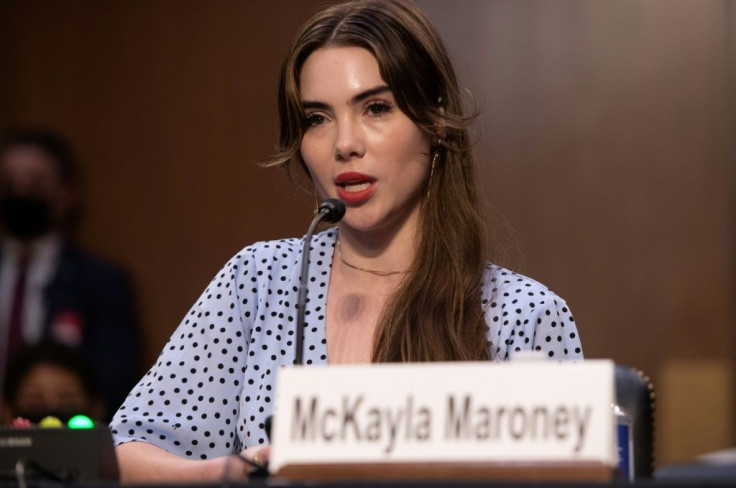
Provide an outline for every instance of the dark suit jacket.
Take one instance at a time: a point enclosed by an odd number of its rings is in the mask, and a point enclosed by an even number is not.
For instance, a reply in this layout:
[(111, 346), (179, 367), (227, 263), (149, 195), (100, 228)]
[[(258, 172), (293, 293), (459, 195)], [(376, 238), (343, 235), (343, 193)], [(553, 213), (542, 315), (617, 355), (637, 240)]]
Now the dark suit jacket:
[[(64, 342), (71, 337), (90, 363), (97, 375), (100, 390), (106, 402), (107, 416), (111, 417), (140, 376), (141, 348), (139, 333), (139, 323), (131, 283), (128, 277), (121, 269), (74, 246), (65, 246), (61, 252), (58, 267), (54, 277), (45, 290), (44, 300), (46, 309), (43, 340)], [(0, 254), (0, 269), (2, 266), (2, 254)]]

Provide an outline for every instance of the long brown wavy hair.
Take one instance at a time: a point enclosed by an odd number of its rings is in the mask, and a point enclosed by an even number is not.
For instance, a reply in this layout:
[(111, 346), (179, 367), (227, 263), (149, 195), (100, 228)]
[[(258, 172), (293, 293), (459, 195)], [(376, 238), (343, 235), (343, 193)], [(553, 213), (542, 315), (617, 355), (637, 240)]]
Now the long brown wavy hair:
[(372, 53), (377, 60), (382, 78), (391, 89), (400, 109), (435, 142), (432, 151), (437, 157), (428, 185), (428, 198), (424, 198), (420, 211), (418, 247), (409, 271), (383, 310), (374, 341), (372, 360), (376, 362), (478, 360), (490, 358), (487, 328), (481, 307), (481, 281), (485, 265), (485, 234), (478, 196), (477, 182), (467, 129), (469, 118), (464, 117), (461, 98), (455, 74), (440, 37), (421, 11), (410, 2), (387, 0), (359, 0), (326, 8), (311, 18), (300, 31), (282, 66), (279, 91), (280, 134), (277, 157), (271, 164), (284, 166), (291, 175), (295, 164), (308, 171), (299, 151), (305, 129), (305, 115), (300, 100), (299, 79), (301, 68), (310, 54), (322, 47), (361, 47)]

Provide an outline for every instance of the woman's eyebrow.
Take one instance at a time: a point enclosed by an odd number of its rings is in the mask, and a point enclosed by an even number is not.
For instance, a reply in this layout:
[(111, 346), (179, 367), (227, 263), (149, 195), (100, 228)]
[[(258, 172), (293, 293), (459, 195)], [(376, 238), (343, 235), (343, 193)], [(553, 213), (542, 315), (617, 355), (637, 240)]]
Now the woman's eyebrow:
[[(352, 105), (359, 103), (372, 96), (391, 91), (387, 85), (381, 85), (363, 91), (352, 97), (349, 103)], [(326, 103), (317, 101), (302, 100), (302, 109), (329, 109), (330, 105)]]
[(390, 92), (390, 88), (386, 85), (381, 85), (376, 87), (366, 90), (354, 96), (351, 100), (350, 104), (356, 104), (370, 97), (386, 92)]

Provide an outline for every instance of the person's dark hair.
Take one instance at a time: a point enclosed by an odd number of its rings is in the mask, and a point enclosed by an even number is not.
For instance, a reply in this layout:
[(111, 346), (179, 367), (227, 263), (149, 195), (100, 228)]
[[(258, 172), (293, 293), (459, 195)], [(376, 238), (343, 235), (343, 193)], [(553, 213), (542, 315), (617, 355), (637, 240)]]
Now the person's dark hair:
[(9, 128), (0, 138), (0, 155), (10, 149), (19, 146), (31, 146), (39, 149), (49, 156), (55, 165), (61, 181), (65, 184), (72, 184), (78, 179), (78, 165), (72, 148), (65, 138), (52, 130), (32, 127)]
[(272, 164), (285, 166), (290, 175), (295, 164), (307, 171), (300, 150), (306, 119), (300, 100), (299, 79), (304, 62), (315, 50), (326, 47), (361, 47), (372, 53), (377, 60), (381, 76), (391, 89), (399, 107), (418, 127), (429, 134), (433, 143), (431, 156), (437, 158), (427, 189), (430, 196), (422, 201), (418, 247), (409, 272), (383, 312), (376, 334), (372, 358), (374, 362), (462, 360), (487, 359), (490, 355), (486, 326), (481, 305), (481, 282), (485, 265), (485, 233), (480, 208), (474, 165), (467, 128), (469, 121), (463, 114), (462, 101), (455, 74), (440, 37), (421, 11), (408, 1), (360, 0), (327, 8), (310, 19), (299, 33), (282, 66), (279, 94), (280, 136), (277, 156)]
[(24, 349), (15, 354), (7, 365), (3, 393), (4, 397), (11, 405), (15, 404), (20, 386), (31, 370), (37, 365), (46, 364), (62, 368), (70, 372), (79, 379), (84, 390), (90, 399), (94, 399), (100, 396), (99, 387), (94, 372), (88, 363), (77, 350), (61, 344), (49, 342), (44, 342)]

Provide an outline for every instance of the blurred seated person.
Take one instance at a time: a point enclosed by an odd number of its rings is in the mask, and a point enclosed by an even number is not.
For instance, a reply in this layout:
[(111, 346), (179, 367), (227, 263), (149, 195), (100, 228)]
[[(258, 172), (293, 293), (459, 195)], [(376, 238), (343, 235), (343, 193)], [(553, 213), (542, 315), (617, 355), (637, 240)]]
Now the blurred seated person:
[(4, 386), (2, 411), (0, 418), (5, 425), (10, 424), (16, 417), (27, 419), (34, 424), (39, 423), (44, 417), (53, 416), (65, 423), (73, 416), (81, 414), (98, 421), (103, 418), (105, 409), (103, 400), (99, 395), (98, 385), (90, 366), (77, 350), (57, 343), (42, 343), (23, 350), (16, 354), (8, 366), (6, 382)]
[(140, 349), (137, 318), (131, 285), (127, 275), (115, 266), (89, 254), (73, 243), (72, 231), (79, 212), (77, 165), (70, 147), (60, 136), (48, 131), (33, 129), (17, 129), (6, 132), (0, 141), (0, 291), (0, 363), (10, 360), (23, 347), (46, 341), (61, 343), (78, 349), (97, 372), (103, 397), (112, 411), (120, 404), (138, 376)]

